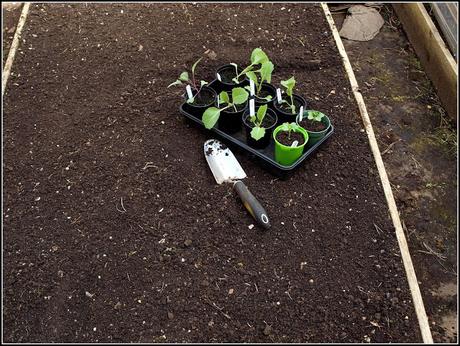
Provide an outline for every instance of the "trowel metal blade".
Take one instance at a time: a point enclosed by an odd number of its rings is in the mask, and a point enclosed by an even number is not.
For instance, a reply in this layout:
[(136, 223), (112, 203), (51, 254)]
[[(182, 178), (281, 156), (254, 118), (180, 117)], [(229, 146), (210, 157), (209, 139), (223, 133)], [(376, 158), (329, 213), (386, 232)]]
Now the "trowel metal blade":
[(215, 139), (210, 139), (204, 143), (204, 154), (210, 168), (217, 183), (221, 184), (224, 182), (230, 182), (245, 178), (246, 174), (233, 154), (226, 145)]

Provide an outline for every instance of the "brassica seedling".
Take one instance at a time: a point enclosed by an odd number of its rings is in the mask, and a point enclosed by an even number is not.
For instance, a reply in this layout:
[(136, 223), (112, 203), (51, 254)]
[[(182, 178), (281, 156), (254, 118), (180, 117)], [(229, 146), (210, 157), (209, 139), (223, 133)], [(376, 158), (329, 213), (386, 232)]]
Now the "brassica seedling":
[(318, 111), (308, 111), (308, 116), (306, 117), (310, 120), (317, 121), (321, 121), (321, 120), (324, 116), (324, 114)]
[(236, 112), (237, 110), (236, 105), (244, 104), (247, 100), (249, 96), (248, 92), (242, 87), (232, 88), (231, 97), (226, 91), (222, 91), (219, 95), (219, 106), (225, 104), (227, 105), (221, 108), (214, 107), (210, 107), (203, 113), (202, 120), (204, 125), (207, 129), (211, 129), (217, 122), (219, 118), (222, 111), (231, 107), (233, 107)]
[(291, 139), (291, 135), (292, 131), (296, 132), (301, 127), (294, 122), (290, 123), (286, 122), (281, 125), (281, 127), (280, 131), (287, 132), (288, 132), (288, 139)]
[(255, 115), (251, 116), (248, 118), (250, 122), (254, 125), (253, 129), (251, 131), (251, 137), (257, 141), (258, 140), (264, 137), (265, 133), (265, 129), (262, 125), (264, 119), (267, 111), (268, 105), (263, 105), (258, 108), (258, 109)]
[(250, 71), (252, 71), (255, 66), (266, 62), (270, 60), (269, 59), (265, 52), (260, 48), (256, 48), (252, 51), (250, 59), (251, 63), (250, 65), (249, 65), (245, 68), (239, 73), (238, 72), (238, 68), (237, 64), (233, 63), (229, 63), (235, 67), (236, 75), (232, 80), (236, 83), (239, 83), (239, 77), (240, 77)]
[(291, 108), (291, 112), (292, 114), (296, 114), (296, 109), (293, 98), (293, 90), (295, 86), (296, 82), (294, 77), (293, 75), (290, 79), (281, 81), (281, 85), (287, 90), (285, 90), (286, 94), (290, 97), (290, 102), (287, 100), (283, 99), (282, 98), (281, 103), (285, 103)]
[[(202, 56), (192, 65), (191, 72), (191, 80), (189, 74), (187, 71), (182, 72), (177, 80), (169, 85), (168, 85), (167, 89), (168, 88), (174, 85), (181, 85), (185, 83), (190, 85), (196, 92), (195, 96), (196, 95), (200, 92), (202, 87), (207, 84), (209, 83), (201, 79), (199, 87), (198, 86), (195, 75), (195, 70), (198, 63), (202, 60)], [(187, 100), (187, 103), (191, 103), (194, 101), (194, 97), (192, 97)]]
[[(257, 96), (260, 92), (262, 88), (263, 82), (265, 82), (270, 83), (273, 70), (274, 70), (274, 66), (272, 62), (270, 61), (264, 61), (266, 62), (262, 63), (260, 69), (255, 71), (250, 71), (245, 74), (249, 77), (248, 78), (252, 80), (256, 86), (256, 94)], [(264, 99), (268, 101), (270, 101), (272, 97), (273, 96), (269, 95), (261, 99)], [(256, 75), (259, 74), (259, 76)]]

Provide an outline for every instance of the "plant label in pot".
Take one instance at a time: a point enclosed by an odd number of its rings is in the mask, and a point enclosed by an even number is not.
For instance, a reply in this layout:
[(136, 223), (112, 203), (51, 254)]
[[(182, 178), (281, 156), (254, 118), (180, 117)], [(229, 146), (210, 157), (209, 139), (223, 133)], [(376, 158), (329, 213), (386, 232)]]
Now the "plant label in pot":
[(188, 103), (192, 103), (194, 98), (193, 95), (191, 88), (190, 84), (189, 86), (188, 84), (186, 87), (186, 92), (188, 97), (187, 101)]
[(277, 93), (277, 99), (278, 103), (281, 103), (282, 101), (281, 91), (280, 88), (278, 88), (276, 89)]

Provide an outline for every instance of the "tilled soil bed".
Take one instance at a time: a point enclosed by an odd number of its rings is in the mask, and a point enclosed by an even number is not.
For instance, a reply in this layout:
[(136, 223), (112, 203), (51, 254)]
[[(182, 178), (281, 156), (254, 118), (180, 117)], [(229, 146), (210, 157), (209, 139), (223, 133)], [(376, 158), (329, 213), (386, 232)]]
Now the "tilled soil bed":
[[(420, 334), (399, 251), (382, 190), (361, 121), (330, 32), (319, 4), (92, 4), (32, 4), (4, 102), (4, 341), (14, 342), (421, 342)], [(287, 181), (277, 180), (243, 154), (236, 155), (248, 175), (246, 183), (265, 206), (274, 225), (268, 232), (247, 227), (253, 223), (229, 185), (217, 186), (203, 156), (203, 142), (210, 137), (186, 123), (177, 110), (184, 90), (166, 88), (179, 73), (207, 51), (198, 73), (210, 81), (217, 67), (232, 61), (244, 65), (253, 48), (262, 46), (275, 64), (275, 84), (295, 74), (299, 94), (306, 95), (311, 107), (330, 115), (336, 134)]]

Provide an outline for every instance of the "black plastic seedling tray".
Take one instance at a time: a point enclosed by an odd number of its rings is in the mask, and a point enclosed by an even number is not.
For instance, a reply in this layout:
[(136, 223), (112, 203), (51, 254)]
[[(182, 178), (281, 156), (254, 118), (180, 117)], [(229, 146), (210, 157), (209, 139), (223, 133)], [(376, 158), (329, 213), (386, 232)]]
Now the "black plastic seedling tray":
[[(201, 117), (204, 110), (196, 111), (185, 102), (180, 107), (180, 111), (184, 116), (200, 126), (204, 131), (214, 133), (227, 145), (233, 150), (236, 150), (249, 153), (252, 157), (257, 159), (258, 163), (263, 167), (276, 176), (285, 179), (296, 169), (300, 167), (310, 155), (318, 149), (334, 132), (334, 127), (331, 125), (329, 130), (323, 138), (313, 145), (308, 146), (308, 141), (302, 155), (295, 163), (289, 166), (281, 165), (274, 160), (274, 141), (272, 137), (270, 143), (265, 149), (257, 149), (253, 148), (247, 144), (245, 128), (242, 126), (240, 131), (233, 134), (229, 134), (221, 130), (216, 126), (209, 130), (204, 127)], [(218, 80), (215, 80), (208, 85), (212, 88), (219, 94), (224, 88)]]

